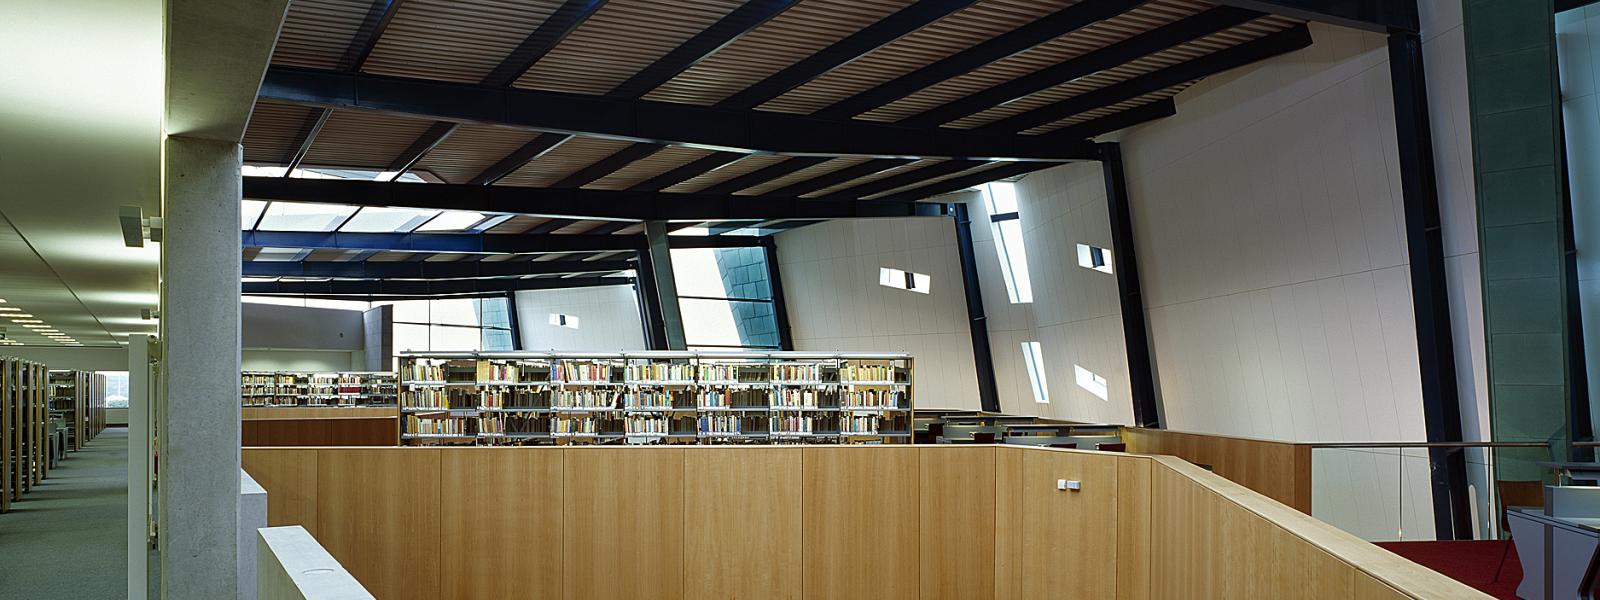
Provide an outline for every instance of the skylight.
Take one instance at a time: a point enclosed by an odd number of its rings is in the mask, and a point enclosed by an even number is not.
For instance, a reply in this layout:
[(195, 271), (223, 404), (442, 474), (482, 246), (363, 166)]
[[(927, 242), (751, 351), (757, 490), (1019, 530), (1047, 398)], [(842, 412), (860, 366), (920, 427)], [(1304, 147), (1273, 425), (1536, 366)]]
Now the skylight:
[(372, 233), (409, 233), (441, 213), (436, 210), (425, 210), (402, 208), (364, 207), (339, 229), (343, 232)]
[(1033, 299), (1014, 182), (993, 182), (979, 187), (989, 214), (997, 252), (1010, 303), (1031, 303)]
[(272, 202), (265, 210), (257, 229), (271, 231), (296, 231), (329, 232), (334, 231), (357, 211), (358, 207), (345, 205), (283, 202)]
[(415, 231), (463, 231), (484, 220), (488, 216), (481, 213), (465, 211), (447, 211), (440, 214), (418, 227)]
[(248, 230), (252, 228), (263, 212), (267, 205), (267, 202), (255, 200), (243, 200), (241, 206), (241, 229)]

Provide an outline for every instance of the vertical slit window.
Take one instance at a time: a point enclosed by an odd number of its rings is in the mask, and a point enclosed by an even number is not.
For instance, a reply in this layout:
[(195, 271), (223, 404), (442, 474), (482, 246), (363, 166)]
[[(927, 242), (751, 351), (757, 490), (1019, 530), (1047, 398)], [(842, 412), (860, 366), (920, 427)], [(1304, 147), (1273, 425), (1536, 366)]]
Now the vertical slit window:
[(1011, 303), (1032, 303), (1033, 297), (1017, 202), (1015, 184), (1010, 182), (991, 182), (980, 187), (990, 219), (995, 245), (1003, 276)]
[(1021, 344), (1026, 366), (1032, 387), (1032, 391), (1034, 398), (1037, 403), (1045, 404), (1049, 403), (1048, 388), (1042, 355), (1042, 347), (1039, 341), (1029, 341)]

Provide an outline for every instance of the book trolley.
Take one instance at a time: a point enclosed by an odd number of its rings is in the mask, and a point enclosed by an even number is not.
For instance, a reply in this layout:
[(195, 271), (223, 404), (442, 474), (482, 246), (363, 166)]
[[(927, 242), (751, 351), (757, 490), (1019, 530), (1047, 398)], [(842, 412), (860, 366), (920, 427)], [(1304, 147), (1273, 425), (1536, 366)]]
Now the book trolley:
[(397, 392), (394, 372), (312, 372), (290, 371), (243, 371), (241, 375), (241, 399), (243, 407), (338, 407), (343, 406), (392, 407), (396, 405)]
[(913, 358), (905, 354), (862, 353), (645, 351), (602, 354), (516, 352), (494, 353), (405, 353), (400, 359), (400, 439), (402, 444), (548, 445), (553, 444), (806, 444), (910, 443), (913, 418)]

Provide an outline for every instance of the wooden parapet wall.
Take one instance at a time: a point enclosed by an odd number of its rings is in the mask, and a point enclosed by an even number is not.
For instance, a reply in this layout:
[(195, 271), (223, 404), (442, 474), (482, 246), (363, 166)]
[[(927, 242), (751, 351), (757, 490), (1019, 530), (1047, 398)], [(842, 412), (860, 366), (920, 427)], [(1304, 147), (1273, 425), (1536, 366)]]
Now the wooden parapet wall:
[(1212, 472), (1307, 514), (1312, 513), (1312, 444), (1307, 444), (1140, 428), (1124, 427), (1121, 437), (1130, 453), (1170, 455), (1201, 465), (1207, 465)]
[[(574, 600), (628, 598), (695, 599), (748, 598), (801, 599), (1194, 598), (1198, 597), (1481, 598), (1486, 596), (1177, 458), (1010, 446), (857, 446), (849, 447), (678, 447), (245, 448), (244, 466), (269, 492), (269, 523), (303, 525), (378, 599), (511, 597)], [(1058, 491), (1058, 480), (1078, 481), (1079, 491)]]
[(243, 446), (398, 446), (398, 427), (399, 409), (392, 407), (243, 407), (241, 435)]

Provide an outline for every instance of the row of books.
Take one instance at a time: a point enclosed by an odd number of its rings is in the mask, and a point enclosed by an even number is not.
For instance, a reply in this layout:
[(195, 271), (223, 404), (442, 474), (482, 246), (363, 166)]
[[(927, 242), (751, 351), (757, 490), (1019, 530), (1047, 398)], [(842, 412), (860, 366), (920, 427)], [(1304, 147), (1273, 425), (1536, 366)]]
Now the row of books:
[(695, 380), (696, 372), (693, 366), (688, 364), (676, 363), (672, 364), (656, 364), (628, 365), (625, 369), (626, 380), (632, 382), (659, 381), (682, 382)]

